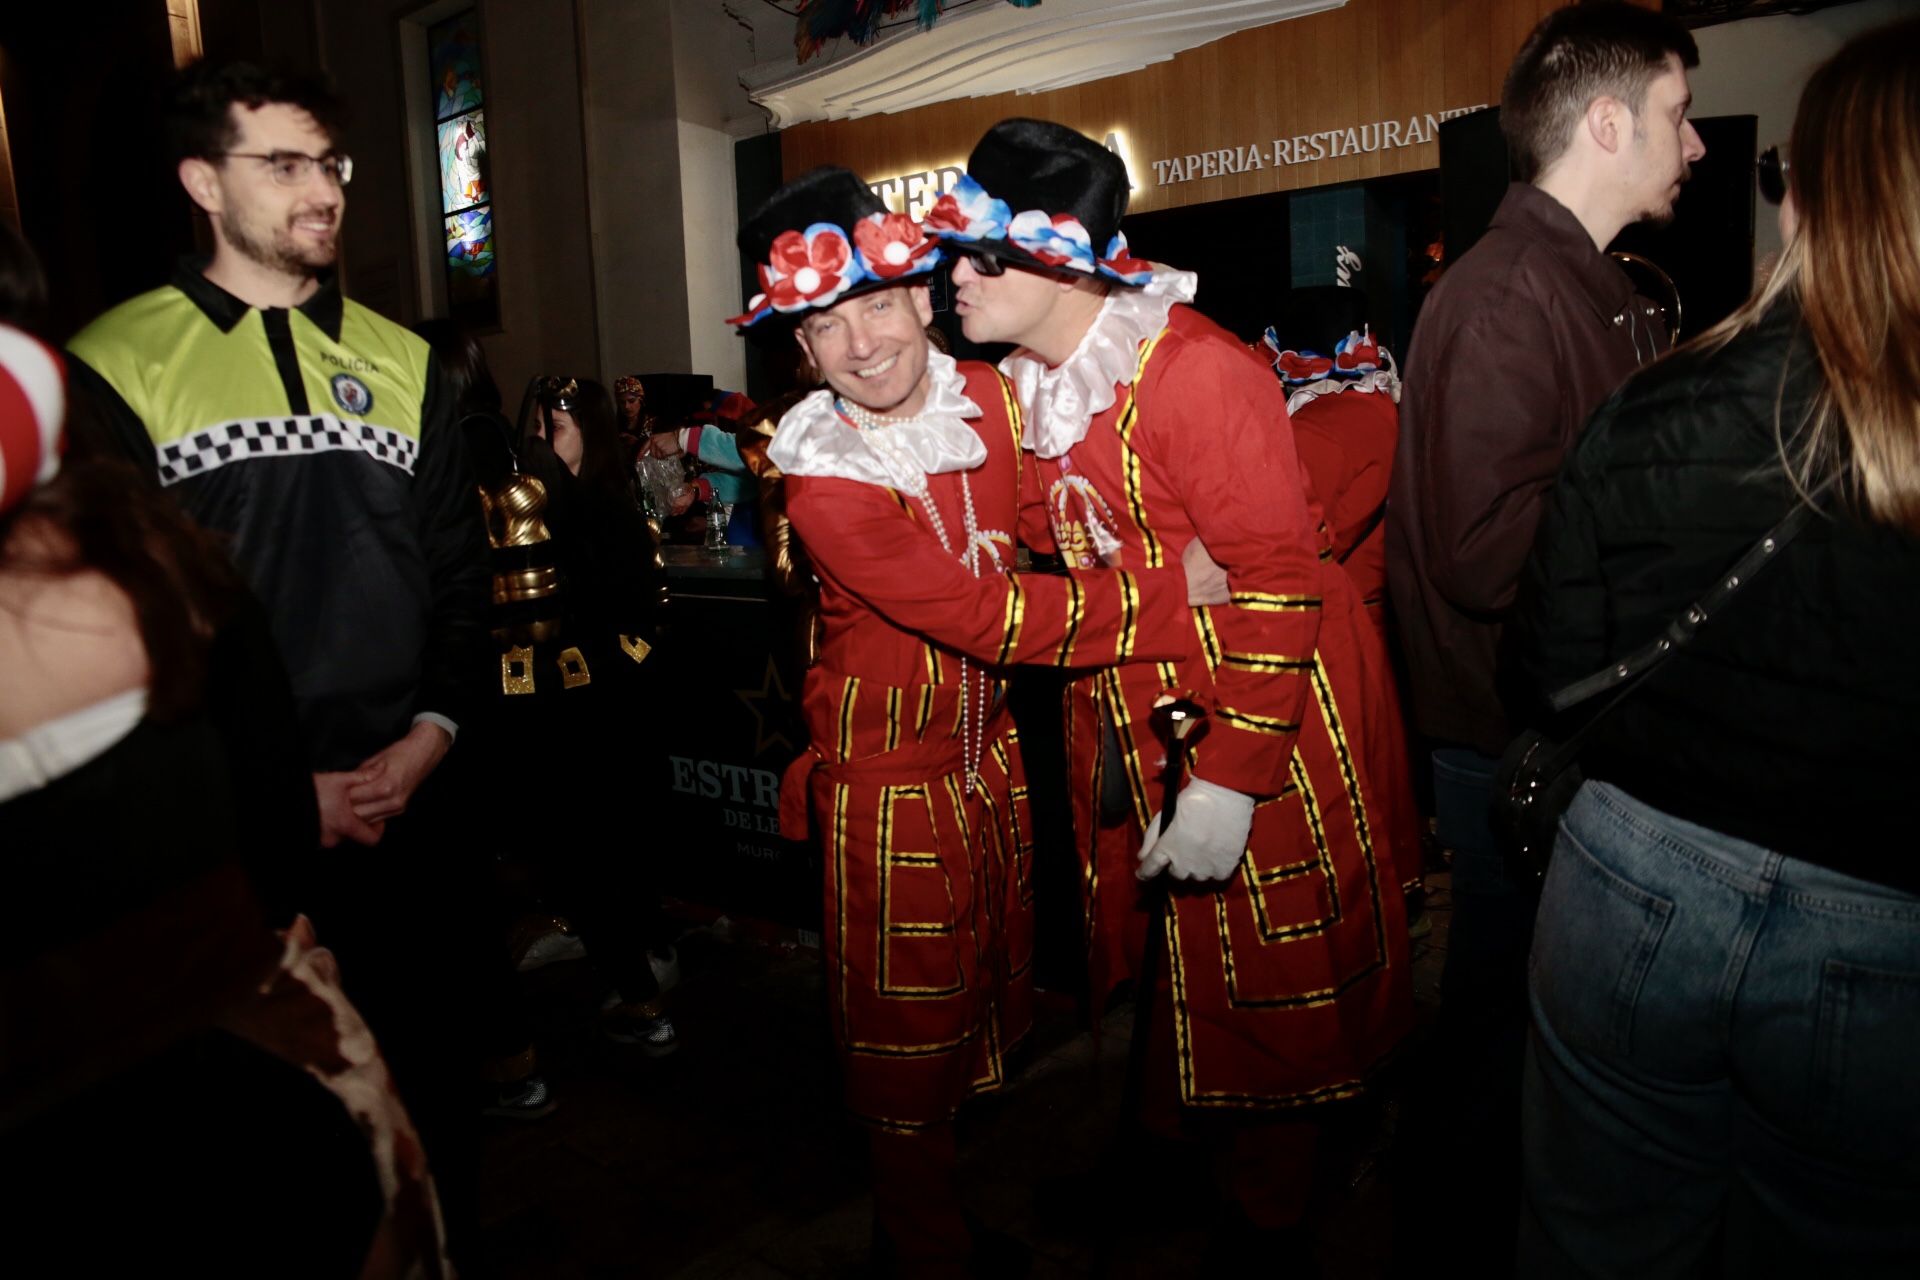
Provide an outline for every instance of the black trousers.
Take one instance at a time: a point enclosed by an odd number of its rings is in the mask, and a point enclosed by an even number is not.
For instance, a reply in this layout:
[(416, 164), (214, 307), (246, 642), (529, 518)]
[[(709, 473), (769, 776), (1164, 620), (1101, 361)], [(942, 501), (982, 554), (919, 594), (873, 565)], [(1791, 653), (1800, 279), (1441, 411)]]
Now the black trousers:
[(661, 908), (658, 866), (667, 840), (657, 821), (664, 769), (660, 751), (653, 744), (644, 667), (627, 673), (622, 655), (596, 668), (593, 684), (575, 689), (543, 688), (538, 694), (504, 697), (476, 739), (488, 775), (478, 803), (490, 848), (531, 866), (542, 901), (576, 927), (592, 961), (625, 1001), (644, 1002), (659, 994), (648, 951), (668, 946), (674, 936)]

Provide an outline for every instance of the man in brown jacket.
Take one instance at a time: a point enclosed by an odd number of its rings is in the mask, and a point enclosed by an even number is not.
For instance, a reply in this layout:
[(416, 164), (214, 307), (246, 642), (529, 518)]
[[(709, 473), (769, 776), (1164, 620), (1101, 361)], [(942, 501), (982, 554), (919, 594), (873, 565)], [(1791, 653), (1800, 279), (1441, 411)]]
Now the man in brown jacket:
[(1624, 3), (1589, 3), (1562, 8), (1543, 19), (1517, 54), (1504, 85), (1501, 122), (1517, 173), (1485, 236), (1446, 273), (1424, 305), (1409, 353), (1388, 519), (1389, 588), (1411, 675), (1414, 724), (1434, 745), (1435, 802), (1441, 840), (1453, 849), (1453, 917), (1443, 981), (1440, 1045), (1447, 1133), (1436, 1139), (1458, 1156), (1478, 1151), (1482, 1175), (1445, 1180), (1476, 1207), (1451, 1219), (1480, 1222), (1489, 1265), (1511, 1266), (1518, 1190), (1518, 1097), (1526, 1027), (1525, 962), (1531, 939), (1534, 895), (1509, 884), (1486, 823), (1493, 768), (1511, 732), (1495, 688), (1496, 650), (1548, 490), (1585, 420), (1638, 365), (1658, 354), (1666, 339), (1649, 307), (1603, 250), (1625, 225), (1666, 219), (1703, 145), (1685, 116), (1691, 100), (1684, 69), (1698, 64), (1696, 46), (1687, 31), (1659, 13)]

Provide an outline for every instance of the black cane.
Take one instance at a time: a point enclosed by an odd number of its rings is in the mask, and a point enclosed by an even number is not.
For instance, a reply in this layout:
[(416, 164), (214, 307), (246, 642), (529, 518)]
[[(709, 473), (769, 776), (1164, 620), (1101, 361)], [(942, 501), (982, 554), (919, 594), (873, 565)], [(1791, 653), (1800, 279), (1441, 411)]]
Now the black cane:
[[(1149, 899), (1147, 933), (1137, 972), (1134, 996), (1134, 1023), (1130, 1040), (1128, 1067), (1123, 1090), (1123, 1125), (1137, 1125), (1147, 1051), (1149, 1026), (1153, 1018), (1160, 952), (1168, 910), (1168, 893), (1164, 872), (1147, 883), (1145, 890)], [(1186, 739), (1205, 717), (1205, 709), (1191, 699), (1167, 698), (1153, 707), (1152, 726), (1166, 745), (1166, 758), (1160, 776), (1161, 791), (1160, 830), (1162, 839), (1173, 822), (1186, 762)]]

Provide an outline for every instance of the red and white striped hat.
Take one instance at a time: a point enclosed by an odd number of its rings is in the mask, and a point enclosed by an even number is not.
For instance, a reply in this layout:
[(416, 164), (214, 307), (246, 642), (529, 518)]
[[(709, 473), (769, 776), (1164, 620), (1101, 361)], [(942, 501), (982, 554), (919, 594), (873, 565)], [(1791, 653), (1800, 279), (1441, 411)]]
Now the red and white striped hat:
[(54, 478), (64, 446), (65, 395), (63, 362), (57, 352), (20, 330), (0, 324), (0, 512), (9, 511), (35, 487)]

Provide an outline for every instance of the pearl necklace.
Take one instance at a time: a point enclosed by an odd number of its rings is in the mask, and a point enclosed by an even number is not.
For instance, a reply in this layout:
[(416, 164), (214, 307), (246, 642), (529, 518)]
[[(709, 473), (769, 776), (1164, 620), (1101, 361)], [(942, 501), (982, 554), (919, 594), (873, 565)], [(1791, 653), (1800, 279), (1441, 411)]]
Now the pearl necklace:
[(864, 430), (911, 423), (918, 419), (913, 416), (890, 416), (877, 414), (843, 397), (836, 397), (836, 408), (856, 426)]
[[(835, 397), (837, 410), (860, 430), (863, 440), (890, 462), (896, 475), (912, 475), (913, 480), (902, 486), (907, 494), (919, 503), (944, 550), (951, 556), (956, 554), (942, 516), (931, 496), (929, 480), (921, 466), (890, 438), (886, 428), (914, 422), (916, 418), (880, 416), (842, 397)], [(988, 707), (990, 681), (983, 670), (974, 678), (973, 663), (964, 656), (960, 657), (962, 713), (964, 785), (967, 797), (973, 794), (984, 748), (984, 723)], [(961, 472), (965, 542), (957, 557), (975, 578), (980, 578), (983, 547), (990, 545), (979, 529), (967, 472)]]

